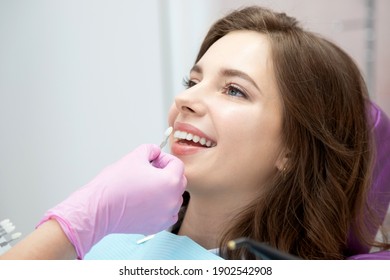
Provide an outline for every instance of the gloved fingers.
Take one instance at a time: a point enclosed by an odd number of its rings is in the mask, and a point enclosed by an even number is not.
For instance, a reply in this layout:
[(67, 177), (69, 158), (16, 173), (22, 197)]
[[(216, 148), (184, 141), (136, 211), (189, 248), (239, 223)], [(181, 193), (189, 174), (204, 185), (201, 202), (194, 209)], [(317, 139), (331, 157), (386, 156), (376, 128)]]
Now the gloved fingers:
[(170, 157), (174, 157), (171, 155), (161, 151), (161, 153), (155, 158), (154, 159), (151, 163), (154, 167), (162, 169), (165, 168), (169, 161), (171, 160)]
[(161, 149), (158, 145), (152, 144), (148, 144), (147, 146), (146, 144), (148, 158), (148, 162), (154, 161), (155, 159), (159, 157), (161, 153)]
[(184, 165), (181, 160), (174, 156), (170, 154), (163, 152), (161, 152), (159, 156), (153, 161), (153, 166), (157, 168), (163, 169), (167, 171), (172, 171), (172, 173), (176, 174), (178, 173), (183, 174), (184, 172)]
[(183, 203), (183, 198), (181, 195), (177, 202), (175, 206), (173, 207), (172, 212), (173, 215), (177, 215), (181, 208)]
[(178, 219), (178, 214), (177, 214), (173, 216), (172, 217), (170, 222), (172, 226), (173, 225), (177, 223)]
[(138, 155), (140, 157), (139, 160), (150, 163), (149, 162), (153, 161), (160, 156), (161, 150), (161, 149), (158, 145), (154, 144), (142, 144), (135, 149), (124, 158), (128, 159), (132, 159), (134, 155)]
[(185, 176), (184, 175), (180, 175), (178, 176), (175, 174), (174, 173), (171, 177), (167, 178), (166, 182), (168, 182), (163, 186), (171, 186), (170, 191), (171, 189), (171, 195), (173, 195), (180, 196), (182, 199), (182, 196), (186, 189), (187, 184), (187, 180)]
[(136, 148), (131, 152), (125, 155), (119, 160), (109, 165), (102, 170), (101, 173), (108, 173), (118, 168), (118, 166), (122, 166), (122, 167), (135, 164), (139, 165), (139, 164), (143, 163), (143, 164), (147, 163), (148, 164), (160, 156), (161, 151), (160, 147), (154, 144), (142, 144)]

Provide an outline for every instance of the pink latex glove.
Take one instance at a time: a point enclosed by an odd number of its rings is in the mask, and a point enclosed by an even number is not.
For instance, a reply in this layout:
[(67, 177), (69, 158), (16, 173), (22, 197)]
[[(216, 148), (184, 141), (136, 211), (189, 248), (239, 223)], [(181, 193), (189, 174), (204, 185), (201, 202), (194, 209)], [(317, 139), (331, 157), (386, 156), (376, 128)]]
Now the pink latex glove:
[(179, 159), (162, 151), (157, 145), (145, 145), (139, 147), (123, 158), (105, 169), (92, 181), (72, 194), (67, 199), (48, 211), (38, 226), (49, 219), (56, 219), (59, 223), (70, 241), (74, 245), (78, 258), (82, 258), (97, 242), (110, 233), (129, 233), (152, 234), (167, 228), (175, 223), (178, 219), (177, 215), (182, 203), (182, 196), (187, 182), (184, 176), (184, 165)]

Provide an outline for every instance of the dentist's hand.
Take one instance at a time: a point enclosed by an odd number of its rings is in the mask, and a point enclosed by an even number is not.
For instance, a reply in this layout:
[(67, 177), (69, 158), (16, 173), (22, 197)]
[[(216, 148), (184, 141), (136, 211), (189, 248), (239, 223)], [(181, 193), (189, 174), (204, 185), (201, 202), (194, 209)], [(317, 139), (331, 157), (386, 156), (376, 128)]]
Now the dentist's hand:
[(162, 151), (157, 145), (142, 145), (120, 160), (102, 171), (97, 177), (85, 186), (72, 194), (64, 201), (48, 211), (40, 223), (41, 224), (49, 219), (56, 219), (70, 241), (74, 246), (79, 258), (83, 258), (93, 245), (110, 233), (131, 233), (152, 234), (167, 228), (177, 221), (177, 215), (182, 203), (182, 196), (187, 182), (184, 176), (184, 165), (179, 159)]

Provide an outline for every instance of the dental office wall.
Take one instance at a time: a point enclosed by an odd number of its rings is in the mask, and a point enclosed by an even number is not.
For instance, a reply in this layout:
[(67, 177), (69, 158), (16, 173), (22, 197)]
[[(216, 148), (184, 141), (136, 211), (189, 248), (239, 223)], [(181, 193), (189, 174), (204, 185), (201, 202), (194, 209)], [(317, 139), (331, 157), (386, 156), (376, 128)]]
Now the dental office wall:
[(166, 115), (162, 108), (164, 91), (160, 30), (160, 1), (44, 0), (0, 0), (0, 203), (0, 219), (9, 218), (24, 235), (32, 231), (46, 210), (67, 197), (73, 191), (88, 182), (106, 166), (114, 162), (142, 143), (159, 143), (166, 128)]
[(32, 231), (44, 212), (93, 178), (102, 168), (118, 159), (141, 143), (159, 143), (166, 126), (167, 111), (175, 95), (183, 89), (182, 80), (192, 65), (199, 45), (211, 23), (231, 9), (250, 4), (259, 4), (294, 15), (307, 27), (332, 39), (353, 56), (369, 80), (372, 97), (390, 114), (390, 80), (385, 67), (390, 64), (390, 37), (386, 28), (390, 23), (386, 17), (390, 9), (390, 0), (375, 0), (374, 35), (374, 49), (367, 54), (367, 41), (372, 35), (366, 27), (368, 12), (366, 0), (327, 1), (299, 0), (248, 1), (242, 0), (150, 0), (146, 1), (104, 0), (0, 0), (0, 220), (8, 217), (25, 236)]

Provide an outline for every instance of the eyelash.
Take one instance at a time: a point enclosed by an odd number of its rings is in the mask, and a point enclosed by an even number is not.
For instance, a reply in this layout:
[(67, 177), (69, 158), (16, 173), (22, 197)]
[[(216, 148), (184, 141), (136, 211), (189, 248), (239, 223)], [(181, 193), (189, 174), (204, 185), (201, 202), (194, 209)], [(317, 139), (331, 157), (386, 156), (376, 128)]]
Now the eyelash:
[(191, 80), (187, 77), (184, 77), (183, 80), (183, 86), (187, 89), (188, 89), (196, 85), (196, 83)]
[[(243, 98), (247, 99), (248, 97), (244, 90), (243, 90), (238, 86), (234, 84), (230, 83), (225, 83), (225, 85), (223, 88), (223, 93), (229, 95), (228, 92), (228, 91), (234, 89), (232, 90), (238, 91), (241, 96), (231, 95), (230, 96), (239, 98)], [(188, 89), (196, 85), (198, 83), (196, 83), (188, 78), (189, 77), (184, 77), (183, 80), (183, 86), (187, 89)]]
[(243, 90), (238, 86), (234, 84), (230, 83), (227, 83), (226, 86), (223, 87), (223, 90), (224, 94), (230, 95), (228, 93), (228, 91), (234, 89), (232, 90), (238, 91), (241, 96), (231, 95), (230, 96), (238, 98), (243, 98), (248, 99), (248, 97), (244, 90)]

